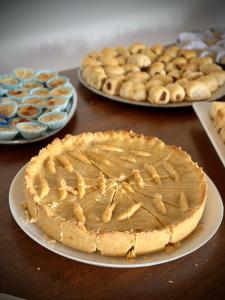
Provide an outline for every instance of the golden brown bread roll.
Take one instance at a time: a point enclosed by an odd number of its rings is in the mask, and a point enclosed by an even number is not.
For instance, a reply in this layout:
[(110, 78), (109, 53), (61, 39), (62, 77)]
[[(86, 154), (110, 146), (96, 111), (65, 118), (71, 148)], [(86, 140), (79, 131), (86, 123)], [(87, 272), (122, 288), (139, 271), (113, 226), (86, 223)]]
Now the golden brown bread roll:
[(125, 74), (125, 71), (123, 67), (119, 66), (109, 66), (105, 67), (105, 72), (108, 76), (115, 75), (121, 75)]
[(123, 67), (125, 71), (125, 73), (133, 72), (137, 72), (141, 70), (140, 69), (137, 65), (133, 64), (127, 64), (123, 66)]
[(212, 63), (208, 64), (202, 64), (199, 66), (199, 70), (206, 75), (210, 74), (210, 73), (218, 71), (222, 71), (222, 67), (219, 66), (219, 65)]
[(117, 53), (116, 49), (107, 47), (103, 48), (101, 52), (102, 56), (108, 57), (112, 57), (112, 58), (117, 56), (118, 53)]
[(199, 80), (205, 83), (208, 88), (209, 88), (210, 92), (214, 92), (216, 89), (217, 91), (218, 85), (216, 78), (212, 75), (205, 75), (198, 79)]
[(102, 65), (101, 62), (94, 58), (88, 57), (90, 56), (86, 56), (82, 62), (82, 68), (90, 66), (100, 66)]
[(215, 71), (217, 72), (213, 72), (209, 74), (213, 76), (216, 78), (218, 85), (219, 86), (223, 85), (225, 81), (225, 71)]
[(164, 54), (162, 55), (158, 58), (159, 63), (160, 62), (163, 62), (165, 64), (169, 63), (172, 59), (171, 56), (167, 55), (169, 54)]
[(159, 79), (152, 79), (145, 84), (146, 85), (146, 89), (149, 90), (153, 87), (156, 86), (164, 86), (165, 84), (165, 82)]
[(181, 72), (178, 70), (173, 70), (167, 73), (168, 77), (169, 76), (175, 81), (181, 78)]
[(115, 58), (108, 56), (104, 56), (100, 58), (100, 60), (103, 66), (118, 66), (119, 64), (118, 60)]
[(119, 94), (122, 97), (130, 100), (141, 101), (145, 101), (146, 99), (146, 88), (144, 84), (139, 82), (132, 81), (128, 81), (124, 83), (123, 83), (120, 89)]
[(191, 71), (194, 72), (198, 71), (199, 68), (197, 64), (193, 63), (189, 63), (187, 64), (182, 66), (181, 70), (183, 73), (187, 71)]
[(126, 64), (126, 60), (128, 60), (123, 56), (117, 56), (116, 58), (118, 62), (119, 65), (122, 66)]
[(127, 61), (128, 64), (134, 64), (141, 68), (145, 68), (149, 66), (151, 63), (150, 59), (145, 55), (143, 54), (134, 54), (130, 56)]
[(179, 57), (175, 58), (172, 62), (173, 63), (180, 69), (185, 65), (187, 64), (187, 60), (183, 57)]
[(164, 53), (165, 55), (169, 55), (171, 58), (171, 59), (175, 58), (179, 55), (180, 51), (180, 50), (181, 49), (176, 46), (172, 46), (168, 48), (167, 48)]
[(185, 78), (189, 80), (195, 80), (202, 77), (203, 75), (203, 73), (201, 72), (193, 72), (189, 70), (185, 72), (184, 72), (182, 76), (184, 77), (182, 78)]
[(194, 63), (198, 65), (206, 64), (210, 64), (214, 62), (213, 61), (211, 57), (198, 57), (190, 59), (189, 63), (190, 61), (190, 63)]
[(98, 73), (105, 74), (105, 72), (103, 68), (104, 67), (98, 66), (87, 66), (89, 67), (85, 67), (82, 71), (82, 75), (84, 79), (88, 79), (86, 78), (90, 75), (89, 74), (94, 72)]
[(126, 47), (122, 46), (118, 46), (117, 48), (116, 46), (116, 50), (118, 54), (119, 55), (125, 58), (128, 58), (130, 55), (129, 51)]
[(152, 46), (151, 45), (150, 50), (157, 55), (160, 55), (164, 52), (165, 48), (163, 45), (159, 44), (156, 44)]
[(90, 86), (99, 90), (101, 90), (102, 87), (104, 82), (107, 77), (105, 74), (98, 72), (93, 72), (89, 73), (86, 79), (87, 82)]
[(141, 43), (135, 43), (131, 45), (130, 44), (129, 50), (131, 54), (134, 54), (141, 53), (142, 50), (146, 48), (145, 44)]
[(181, 78), (183, 79), (177, 79), (179, 80), (175, 81), (175, 83), (180, 85), (184, 87), (188, 82), (189, 81), (185, 78)]
[(151, 66), (149, 72), (150, 75), (153, 76), (157, 74), (165, 75), (166, 74), (164, 68), (165, 67), (164, 63), (160, 62), (154, 62)]
[(162, 86), (153, 86), (148, 92), (148, 101), (154, 104), (167, 104), (170, 100), (170, 95), (168, 89)]
[(216, 111), (214, 118), (214, 124), (216, 128), (218, 131), (222, 129), (221, 128), (225, 125), (225, 106), (221, 107)]
[(171, 76), (167, 75), (164, 75), (158, 74), (153, 76), (152, 75), (151, 80), (158, 79), (162, 81), (166, 84), (169, 84), (173, 82), (173, 78)]
[(149, 78), (149, 74), (146, 72), (142, 72), (138, 71), (140, 72), (131, 72), (127, 74), (127, 79), (134, 79), (135, 81), (146, 82)]
[(165, 87), (169, 90), (170, 96), (170, 102), (176, 103), (177, 102), (182, 102), (185, 98), (185, 92), (184, 88), (180, 85), (176, 83), (171, 83), (173, 84), (169, 84)]
[(149, 48), (146, 48), (142, 50), (141, 53), (142, 54), (143, 54), (149, 57), (149, 58), (152, 63), (157, 60), (157, 55), (150, 50)]
[(121, 76), (122, 77), (117, 76), (119, 77), (111, 77), (106, 79), (103, 85), (103, 89), (102, 87), (103, 92), (109, 95), (118, 95), (121, 86), (124, 81), (125, 77)]
[(186, 100), (193, 101), (205, 100), (209, 98), (211, 95), (211, 93), (206, 84), (200, 81), (196, 80), (194, 81), (189, 81), (184, 85), (185, 91), (187, 95), (188, 96)]
[(186, 49), (182, 49), (180, 52), (180, 56), (181, 56), (188, 60), (196, 57), (197, 54), (196, 53), (194, 50)]
[(177, 70), (178, 69), (176, 65), (175, 64), (170, 62), (171, 63), (166, 64), (165, 69), (165, 70), (167, 73), (173, 70)]

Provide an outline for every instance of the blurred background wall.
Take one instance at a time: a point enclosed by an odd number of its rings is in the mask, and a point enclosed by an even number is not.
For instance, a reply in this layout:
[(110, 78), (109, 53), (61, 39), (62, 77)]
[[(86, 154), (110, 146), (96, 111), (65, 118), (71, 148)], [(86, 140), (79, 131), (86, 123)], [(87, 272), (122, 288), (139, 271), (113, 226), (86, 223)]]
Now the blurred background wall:
[(27, 66), (37, 68), (52, 68), (61, 70), (78, 66), (83, 55), (92, 49), (99, 49), (104, 46), (112, 46), (140, 41), (150, 44), (157, 42), (168, 43), (173, 42), (177, 35), (181, 31), (225, 25), (225, 1), (213, 0), (148, 0), (114, 0), (110, 1), (98, 0), (88, 0), (78, 1), (66, 0), (62, 1), (56, 0), (37, 1), (29, 0), (6, 1), (0, 0), (0, 72), (6, 72), (17, 66)]

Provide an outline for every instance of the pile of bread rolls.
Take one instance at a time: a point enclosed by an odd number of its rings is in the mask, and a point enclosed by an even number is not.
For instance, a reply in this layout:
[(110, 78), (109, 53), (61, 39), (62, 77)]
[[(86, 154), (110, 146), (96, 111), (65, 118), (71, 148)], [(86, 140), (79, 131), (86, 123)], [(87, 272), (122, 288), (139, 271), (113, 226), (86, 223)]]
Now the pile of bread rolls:
[(224, 144), (225, 144), (225, 102), (213, 102), (211, 108), (211, 118), (213, 121), (214, 125), (220, 136)]
[(225, 73), (219, 65), (213, 63), (212, 58), (208, 57), (198, 57), (197, 52), (193, 50), (182, 49), (176, 46), (166, 47), (160, 44), (149, 47), (141, 43), (135, 43), (128, 47), (119, 46), (115, 48), (105, 48), (98, 52), (91, 52), (84, 58), (81, 68), (82, 76), (86, 83), (95, 89), (100, 90), (107, 95), (116, 96), (135, 101), (147, 101), (153, 104), (157, 104), (164, 105), (170, 103), (176, 103), (184, 101), (192, 101), (207, 100), (217, 88), (225, 83)]

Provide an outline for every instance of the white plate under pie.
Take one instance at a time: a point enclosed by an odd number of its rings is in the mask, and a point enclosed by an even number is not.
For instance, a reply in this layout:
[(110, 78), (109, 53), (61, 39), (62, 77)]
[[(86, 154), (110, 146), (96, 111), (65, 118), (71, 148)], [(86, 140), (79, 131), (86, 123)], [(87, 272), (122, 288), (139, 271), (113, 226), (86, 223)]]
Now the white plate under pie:
[(223, 163), (223, 164), (225, 168), (225, 144), (223, 144), (222, 140), (213, 124), (213, 123), (210, 117), (211, 105), (212, 104), (208, 103), (202, 102), (204, 103), (195, 103), (194, 102), (193, 107), (202, 125), (206, 132), (214, 147), (220, 158)]
[[(170, 103), (162, 105), (163, 104), (153, 104), (147, 101), (136, 101), (125, 99), (121, 97), (117, 96), (111, 96), (104, 93), (103, 92), (92, 87), (86, 82), (82, 76), (80, 68), (78, 72), (78, 77), (80, 81), (86, 88), (95, 93), (101, 96), (109, 99), (114, 101), (129, 104), (139, 106), (151, 107), (166, 108), (168, 108), (189, 107), (193, 105), (193, 101), (185, 101), (178, 103)], [(224, 84), (216, 90), (216, 91), (212, 93), (211, 97), (207, 99), (208, 103), (210, 101), (214, 101), (219, 99), (225, 95), (225, 84)]]
[(131, 259), (116, 257), (101, 256), (100, 254), (90, 254), (81, 252), (68, 247), (58, 242), (51, 244), (46, 238), (45, 234), (33, 223), (28, 223), (25, 219), (24, 211), (22, 205), (25, 199), (24, 190), (24, 177), (26, 165), (16, 175), (12, 182), (9, 193), (9, 203), (11, 212), (14, 218), (17, 223), (25, 233), (38, 243), (53, 252), (76, 261), (99, 266), (118, 268), (124, 268), (145, 267), (165, 263), (179, 258), (189, 254), (198, 249), (211, 239), (218, 229), (222, 221), (223, 215), (223, 203), (219, 193), (216, 187), (209, 177), (207, 175), (208, 193), (204, 213), (199, 225), (201, 227), (182, 242), (182, 247), (169, 254), (163, 251)]

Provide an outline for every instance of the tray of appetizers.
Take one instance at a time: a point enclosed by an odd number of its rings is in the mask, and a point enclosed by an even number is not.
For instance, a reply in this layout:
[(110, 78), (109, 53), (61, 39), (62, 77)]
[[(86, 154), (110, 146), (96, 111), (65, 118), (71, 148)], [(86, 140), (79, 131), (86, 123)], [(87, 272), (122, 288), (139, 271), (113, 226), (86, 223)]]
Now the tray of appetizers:
[(154, 107), (181, 107), (190, 106), (197, 101), (211, 101), (216, 100), (225, 95), (225, 72), (220, 65), (213, 63), (212, 57), (199, 57), (197, 51), (188, 49), (181, 49), (175, 45), (165, 46), (159, 44), (148, 47), (141, 43), (127, 47), (105, 48), (98, 52), (90, 52), (83, 60), (79, 73), (80, 82), (88, 89), (100, 95), (112, 100), (134, 105)]
[(68, 77), (60, 75), (54, 70), (45, 70), (35, 71), (29, 68), (17, 68), (10, 74), (6, 74), (0, 75), (0, 144), (19, 144), (30, 143), (42, 140), (57, 133), (70, 121), (75, 112), (77, 104), (77, 95), (75, 90)]

